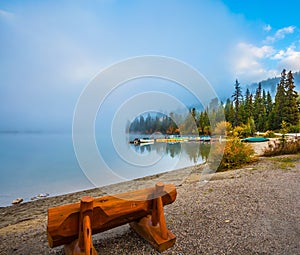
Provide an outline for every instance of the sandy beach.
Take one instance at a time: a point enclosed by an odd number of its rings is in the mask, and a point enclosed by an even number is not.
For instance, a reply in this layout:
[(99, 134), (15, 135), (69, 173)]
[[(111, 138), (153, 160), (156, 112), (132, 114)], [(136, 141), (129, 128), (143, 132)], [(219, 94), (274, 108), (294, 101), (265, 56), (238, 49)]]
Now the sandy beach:
[[(76, 202), (83, 196), (87, 195), (98, 197), (108, 193), (117, 193), (127, 190), (133, 190), (154, 184), (158, 181), (176, 184), (178, 195), (174, 203), (165, 207), (166, 218), (168, 227), (177, 237), (175, 246), (162, 253), (165, 254), (300, 254), (300, 155), (269, 158), (259, 157), (257, 161), (240, 169), (213, 174), (207, 182), (202, 174), (203, 166), (198, 166), (183, 169), (102, 188), (54, 197), (7, 207), (0, 208), (0, 254), (6, 255), (11, 254), (64, 254), (62, 246), (52, 249), (48, 246), (46, 233), (47, 219), (47, 209), (54, 206)], [(126, 225), (93, 236), (94, 244), (100, 254), (158, 254), (155, 250), (146, 242), (139, 237), (128, 225)], [(188, 177), (183, 180), (182, 177), (187, 175), (188, 170)]]

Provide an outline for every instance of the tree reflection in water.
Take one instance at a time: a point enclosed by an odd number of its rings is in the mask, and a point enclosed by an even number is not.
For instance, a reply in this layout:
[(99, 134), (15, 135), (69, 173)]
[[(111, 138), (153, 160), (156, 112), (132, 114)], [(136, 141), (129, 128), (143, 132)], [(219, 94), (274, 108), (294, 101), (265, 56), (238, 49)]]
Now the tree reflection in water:
[(150, 153), (155, 152), (160, 155), (164, 155), (165, 154), (171, 157), (172, 158), (179, 157), (181, 153), (183, 153), (188, 157), (190, 162), (196, 164), (199, 160), (200, 159), (205, 162), (207, 161), (211, 146), (210, 144), (195, 142), (189, 142), (185, 143), (160, 143), (148, 144), (132, 145), (132, 146), (137, 153), (143, 154), (145, 155)]

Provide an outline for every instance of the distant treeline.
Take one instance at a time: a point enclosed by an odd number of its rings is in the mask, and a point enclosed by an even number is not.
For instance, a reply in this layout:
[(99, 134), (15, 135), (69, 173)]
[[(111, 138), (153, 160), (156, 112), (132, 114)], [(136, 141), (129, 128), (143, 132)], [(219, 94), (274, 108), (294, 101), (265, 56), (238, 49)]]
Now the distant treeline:
[[(160, 114), (152, 115), (148, 114), (146, 117), (142, 115), (136, 118), (131, 124), (129, 128), (129, 132), (138, 132), (151, 134), (155, 132), (160, 132), (164, 134), (178, 134), (183, 131), (186, 134), (191, 134), (210, 135), (215, 128), (217, 123), (226, 121), (231, 128), (241, 127), (249, 129), (249, 133), (253, 134), (255, 131), (280, 130), (283, 124), (291, 132), (299, 132), (299, 106), (300, 102), (298, 94), (295, 88), (293, 73), (284, 69), (281, 74), (281, 77), (276, 89), (276, 94), (273, 99), (270, 92), (263, 89), (261, 83), (259, 83), (254, 94), (250, 93), (249, 88), (243, 95), (240, 83), (236, 80), (232, 97), (227, 99), (225, 103), (220, 102), (216, 99), (211, 102), (209, 107), (204, 110), (199, 110), (191, 107), (189, 116), (183, 116), (170, 113), (169, 116)], [(177, 120), (175, 124), (174, 120)]]
[(155, 132), (160, 132), (164, 134), (177, 134), (180, 132), (177, 126), (173, 120), (173, 115), (168, 116), (161, 114), (153, 114), (147, 113), (149, 114), (145, 117), (142, 115), (135, 119), (131, 124), (129, 130), (129, 132), (134, 133), (138, 133), (151, 134)]

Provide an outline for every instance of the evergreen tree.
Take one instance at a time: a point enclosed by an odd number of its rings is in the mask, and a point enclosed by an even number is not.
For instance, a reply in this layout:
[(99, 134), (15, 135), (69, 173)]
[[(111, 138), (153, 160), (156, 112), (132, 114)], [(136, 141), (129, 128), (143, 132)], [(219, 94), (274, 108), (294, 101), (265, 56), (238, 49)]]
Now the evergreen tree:
[(162, 127), (162, 123), (159, 117), (156, 115), (155, 120), (153, 124), (153, 125), (148, 132), (151, 133), (159, 131), (161, 131)]
[(224, 105), (222, 101), (221, 101), (217, 108), (214, 122), (216, 125), (219, 122), (224, 121), (224, 116), (225, 112), (224, 109)]
[(145, 121), (143, 115), (140, 116), (139, 127), (139, 131), (144, 132), (145, 132)]
[(196, 109), (194, 108), (193, 107), (190, 111), (190, 113), (191, 115), (195, 122), (196, 120)]
[(252, 95), (249, 90), (248, 87), (245, 94), (244, 109), (244, 114), (243, 123), (248, 123), (249, 119), (253, 116), (253, 110), (252, 99)]
[[(145, 114), (138, 117), (128, 126), (130, 132), (152, 133), (156, 131), (164, 133), (173, 134), (181, 131), (187, 134), (194, 134), (198, 133), (203, 134), (210, 133), (218, 122), (222, 121), (225, 114), (225, 120), (230, 123), (235, 127), (243, 124), (250, 130), (249, 134), (253, 134), (255, 129), (259, 131), (274, 130), (280, 130), (282, 123), (284, 123), (293, 130), (299, 130), (300, 95), (296, 92), (295, 87), (293, 73), (284, 69), (281, 74), (280, 82), (277, 85), (277, 89), (274, 101), (270, 92), (263, 89), (261, 83), (259, 83), (254, 96), (247, 88), (244, 101), (240, 85), (236, 79), (232, 100), (228, 98), (225, 104), (219, 103), (217, 99), (213, 99), (210, 103), (210, 110), (206, 109), (198, 113), (195, 108), (191, 108), (189, 116), (177, 115), (170, 112), (170, 116), (158, 114), (155, 116), (148, 113), (147, 118)], [(175, 118), (178, 126), (174, 122)], [(195, 122), (197, 126), (195, 131)]]
[(139, 132), (140, 130), (140, 125), (139, 118), (135, 118), (133, 122), (131, 124), (129, 130), (131, 132)]
[(269, 91), (267, 92), (266, 105), (266, 121), (267, 119), (266, 126), (266, 130), (272, 130), (273, 128), (273, 121), (274, 117), (272, 113), (273, 108), (273, 104), (271, 95)]
[(287, 105), (286, 108), (286, 119), (289, 124), (294, 126), (298, 125), (299, 121), (298, 103), (297, 101), (298, 95), (296, 91), (295, 90), (294, 79), (293, 75), (291, 71), (289, 71), (287, 75), (286, 84), (285, 82), (286, 96), (286, 100), (285, 100)]
[(267, 104), (267, 95), (265, 89), (263, 89), (262, 92), (262, 98), (263, 106), (266, 110)]
[(257, 131), (264, 131), (265, 129), (265, 112), (263, 99), (262, 94), (262, 87), (260, 82), (258, 85), (258, 87), (256, 90), (254, 101), (253, 117)]
[(226, 121), (231, 123), (232, 124), (234, 120), (234, 111), (233, 104), (229, 98), (226, 101), (224, 112), (225, 112), (225, 119)]
[(286, 70), (284, 69), (281, 74), (281, 78), (279, 83), (277, 86), (277, 90), (276, 92), (274, 106), (272, 112), (272, 116), (274, 116), (273, 123), (273, 129), (280, 129), (282, 121), (286, 121), (287, 118), (285, 117), (287, 116), (286, 111), (286, 105), (287, 107), (285, 100), (285, 86), (286, 74)]
[(145, 131), (148, 132), (152, 127), (151, 128), (152, 124), (152, 119), (150, 113), (148, 113), (148, 114), (145, 121)]
[(242, 93), (240, 85), (240, 84), (237, 79), (235, 83), (235, 90), (232, 96), (234, 105), (234, 117), (233, 126), (237, 126), (241, 124), (242, 120), (241, 111), (241, 107), (240, 107), (242, 103), (243, 99)]
[(207, 129), (208, 126), (210, 126), (210, 123), (207, 111), (206, 109), (205, 111), (200, 113), (199, 119), (198, 123), (199, 123), (198, 129), (200, 134), (204, 134), (206, 129)]
[(261, 121), (261, 129), (262, 131), (266, 131), (268, 129), (267, 124), (267, 95), (265, 90), (263, 88), (262, 93), (262, 104)]
[(272, 97), (269, 91), (267, 92), (266, 105), (266, 112), (268, 116), (271, 112), (273, 107)]

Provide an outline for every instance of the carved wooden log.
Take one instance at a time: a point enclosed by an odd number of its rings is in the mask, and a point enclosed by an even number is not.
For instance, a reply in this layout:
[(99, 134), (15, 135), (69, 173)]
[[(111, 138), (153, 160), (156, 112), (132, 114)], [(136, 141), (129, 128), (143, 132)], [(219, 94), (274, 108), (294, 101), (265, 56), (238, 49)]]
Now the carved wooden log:
[(137, 233), (149, 242), (160, 252), (161, 252), (173, 246), (176, 240), (175, 236), (172, 232), (167, 229), (167, 227), (164, 215), (163, 206), (163, 202), (162, 198), (159, 194), (163, 193), (164, 187), (164, 183), (157, 183), (155, 187), (154, 195), (155, 197), (153, 201), (152, 215), (145, 217), (138, 221), (131, 222), (130, 225)]
[[(48, 209), (48, 223), (47, 230), (49, 246), (54, 247), (61, 245), (66, 244), (65, 251), (74, 249), (72, 254), (97, 254), (92, 245), (90, 232), (92, 234), (99, 233), (118, 226), (128, 223), (143, 237), (153, 244), (156, 249), (160, 251), (164, 250), (172, 246), (175, 242), (175, 237), (167, 228), (162, 207), (175, 201), (177, 192), (176, 191), (175, 185), (158, 183), (155, 187), (118, 194), (113, 196), (106, 196), (94, 199), (89, 197), (82, 198), (81, 203), (71, 204)], [(90, 253), (74, 253), (75, 249), (82, 251), (88, 249)]]
[(70, 244), (66, 244), (65, 247), (65, 251), (66, 255), (98, 255), (98, 254), (93, 246), (92, 241), (92, 235), (91, 220), (93, 216), (93, 205), (94, 199), (91, 197), (84, 197), (81, 199), (80, 208), (80, 218), (78, 224), (79, 224), (79, 228), (78, 239), (77, 239)]

